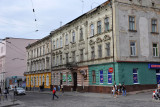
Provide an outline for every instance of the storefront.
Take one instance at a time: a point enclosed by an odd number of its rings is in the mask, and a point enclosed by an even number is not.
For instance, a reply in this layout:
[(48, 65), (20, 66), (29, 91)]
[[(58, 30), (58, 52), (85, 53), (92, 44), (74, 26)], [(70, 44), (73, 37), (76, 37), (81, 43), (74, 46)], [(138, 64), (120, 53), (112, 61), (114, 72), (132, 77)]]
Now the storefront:
[[(111, 90), (112, 85), (115, 83), (118, 85), (121, 83), (122, 85), (123, 83), (126, 85), (127, 89), (127, 91), (136, 91), (146, 89), (152, 89), (156, 88), (158, 82), (159, 84), (160, 82), (160, 69), (159, 64), (154, 64), (142, 62), (119, 62), (115, 63), (110, 63), (95, 65), (90, 65), (89, 68), (89, 91), (94, 92), (105, 92), (109, 93)], [(111, 73), (109, 71), (110, 66), (111, 67), (114, 69), (115, 72)], [(152, 65), (152, 67), (149, 67), (149, 65)], [(115, 74), (115, 76), (113, 75)], [(113, 78), (115, 77), (115, 79)]]

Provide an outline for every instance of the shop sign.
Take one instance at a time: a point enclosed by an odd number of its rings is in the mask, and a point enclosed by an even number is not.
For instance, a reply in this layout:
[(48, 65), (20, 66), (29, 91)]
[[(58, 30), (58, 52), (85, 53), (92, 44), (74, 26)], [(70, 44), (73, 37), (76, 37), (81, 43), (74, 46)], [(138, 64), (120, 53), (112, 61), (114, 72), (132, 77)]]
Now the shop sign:
[(153, 69), (160, 69), (160, 64), (148, 64), (148, 68)]
[(68, 82), (72, 82), (72, 78), (71, 74), (68, 74)]
[(111, 73), (113, 73), (113, 68), (111, 66), (109, 69), (110, 74)]

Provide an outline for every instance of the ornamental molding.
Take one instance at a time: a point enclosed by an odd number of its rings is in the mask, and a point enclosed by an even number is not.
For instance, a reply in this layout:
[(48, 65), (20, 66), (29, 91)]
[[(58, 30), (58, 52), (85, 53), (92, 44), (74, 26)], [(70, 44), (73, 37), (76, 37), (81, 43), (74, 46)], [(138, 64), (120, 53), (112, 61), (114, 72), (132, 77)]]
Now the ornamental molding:
[(111, 40), (111, 37), (109, 35), (105, 35), (103, 39), (105, 41)]
[(94, 45), (96, 43), (92, 40), (90, 40), (89, 44), (92, 45)]
[(102, 43), (102, 40), (99, 36), (96, 40), (97, 43)]

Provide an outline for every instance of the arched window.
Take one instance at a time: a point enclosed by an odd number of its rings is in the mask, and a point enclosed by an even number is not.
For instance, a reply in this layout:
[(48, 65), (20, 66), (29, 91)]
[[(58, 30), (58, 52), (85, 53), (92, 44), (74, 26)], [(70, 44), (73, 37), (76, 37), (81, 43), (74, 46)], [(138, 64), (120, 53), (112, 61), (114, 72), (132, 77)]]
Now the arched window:
[(37, 75), (36, 84), (38, 87), (38, 77)]
[(39, 76), (39, 87), (41, 84), (41, 76)]
[(47, 73), (46, 80), (46, 86), (49, 86), (49, 77)]

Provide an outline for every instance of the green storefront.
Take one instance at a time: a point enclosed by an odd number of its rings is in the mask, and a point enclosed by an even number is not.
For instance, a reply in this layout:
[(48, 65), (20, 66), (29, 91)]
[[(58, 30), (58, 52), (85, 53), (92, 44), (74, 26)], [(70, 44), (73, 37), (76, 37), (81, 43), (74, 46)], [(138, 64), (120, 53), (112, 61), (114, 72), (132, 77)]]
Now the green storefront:
[[(115, 83), (118, 85), (119, 83), (123, 84), (123, 82), (126, 86), (128, 90), (126, 91), (135, 91), (139, 90), (156, 88), (157, 85), (156, 85), (158, 81), (160, 84), (160, 66), (158, 63), (154, 63), (136, 62), (118, 62), (116, 63), (109, 63), (94, 65), (90, 65), (89, 68), (89, 86), (92, 88), (91, 91), (96, 92), (110, 92), (111, 89), (113, 84)], [(115, 73), (113, 72), (114, 73), (109, 73), (109, 71), (108, 71), (111, 66), (115, 71)], [(100, 91), (96, 90), (92, 90), (95, 88), (102, 90)], [(102, 88), (105, 87), (105, 89)], [(109, 89), (106, 88), (108, 87)], [(115, 74), (115, 77), (114, 75)]]

